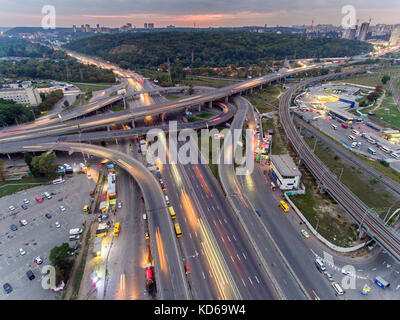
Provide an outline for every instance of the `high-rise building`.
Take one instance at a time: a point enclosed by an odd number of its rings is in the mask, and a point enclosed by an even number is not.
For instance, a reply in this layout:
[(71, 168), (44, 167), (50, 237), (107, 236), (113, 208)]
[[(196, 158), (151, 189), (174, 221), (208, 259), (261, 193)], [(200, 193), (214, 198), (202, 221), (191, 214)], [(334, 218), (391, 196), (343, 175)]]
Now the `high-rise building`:
[(148, 27), (149, 29), (153, 29), (154, 27), (154, 23), (148, 23)]
[(76, 25), (73, 25), (73, 32), (76, 33), (77, 31)]
[(344, 29), (342, 33), (342, 38), (345, 39), (351, 40), (355, 40), (356, 33), (357, 29), (357, 25), (355, 28), (352, 28)]
[(83, 24), (81, 26), (81, 32), (85, 32), (85, 28)]
[(391, 46), (400, 45), (400, 26), (396, 26), (398, 27), (394, 28), (391, 34), (390, 40), (389, 41), (389, 45)]
[(146, 23), (144, 23), (144, 28), (147, 29), (148, 28), (148, 24)]
[(91, 30), (90, 29), (90, 25), (89, 24), (85, 24), (85, 30), (86, 32), (90, 32)]
[(366, 40), (369, 27), (369, 23), (368, 22), (364, 22), (364, 24), (363, 22), (360, 28), (359, 37), (358, 35), (358, 40), (363, 41), (365, 41)]
[(127, 25), (127, 29), (130, 30), (132, 30), (132, 24), (130, 23), (125, 24)]
[(97, 24), (96, 27), (96, 32), (99, 33), (101, 32), (101, 28), (99, 24)]

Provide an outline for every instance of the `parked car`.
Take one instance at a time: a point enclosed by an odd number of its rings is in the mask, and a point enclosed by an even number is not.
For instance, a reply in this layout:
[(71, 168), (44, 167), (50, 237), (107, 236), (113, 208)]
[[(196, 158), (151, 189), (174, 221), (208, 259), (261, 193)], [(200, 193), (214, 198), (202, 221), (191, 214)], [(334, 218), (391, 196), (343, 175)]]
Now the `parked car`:
[(60, 228), (61, 226), (62, 225), (58, 222), (55, 222), (55, 224), (56, 228)]
[(63, 206), (61, 206), (58, 208), (62, 211), (60, 212), (63, 212), (67, 209)]
[(28, 270), (26, 274), (29, 280), (34, 280), (35, 278), (35, 276), (33, 272), (31, 271), (33, 270)]
[(89, 179), (93, 179), (92, 178), (91, 174), (87, 174), (87, 178)]
[(117, 208), (120, 209), (122, 208), (122, 202), (118, 202), (117, 204)]
[(14, 224), (13, 223), (10, 227), (12, 231), (16, 231), (17, 230), (17, 226)]
[(29, 208), (24, 204), (21, 205), (22, 209), (26, 210)]
[(24, 204), (28, 204), (31, 202), (29, 201), (31, 200), (25, 199), (23, 200)]
[(19, 248), (20, 255), (25, 255), (26, 253), (26, 252), (23, 248)]
[(36, 199), (35, 200), (39, 203), (43, 202), (43, 198), (42, 198), (38, 196), (34, 198)]
[(43, 263), (43, 261), (41, 257), (39, 256), (34, 259), (34, 263), (35, 265), (39, 265)]
[(11, 205), (10, 207), (9, 205), (9, 210), (12, 211), (16, 210), (15, 209), (15, 207)]
[(45, 216), (47, 219), (51, 219), (52, 218), (51, 214), (47, 213), (46, 212)]
[(12, 287), (9, 283), (5, 283), (3, 286), (4, 291), (8, 294), (12, 292), (13, 291)]
[(21, 220), (19, 221), (20, 225), (20, 226), (24, 226), (27, 225), (27, 221), (25, 220)]

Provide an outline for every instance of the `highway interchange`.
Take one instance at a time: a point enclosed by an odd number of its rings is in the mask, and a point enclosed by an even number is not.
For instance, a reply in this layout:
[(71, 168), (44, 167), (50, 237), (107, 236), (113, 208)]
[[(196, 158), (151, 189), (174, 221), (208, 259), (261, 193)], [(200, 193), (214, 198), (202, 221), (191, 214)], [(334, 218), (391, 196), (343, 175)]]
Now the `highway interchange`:
[[(97, 111), (123, 98), (119, 95), (100, 99), (65, 115), (16, 128), (9, 132), (3, 131), (0, 136), (0, 152), (13, 153), (24, 151), (55, 150), (83, 152), (111, 160), (128, 173), (137, 183), (143, 196), (149, 223), (151, 245), (159, 299), (335, 299), (334, 291), (313, 265), (314, 256), (294, 225), (282, 214), (268, 190), (260, 168), (256, 167), (252, 174), (236, 177), (232, 165), (219, 164), (218, 173), (223, 189), (205, 164), (163, 164), (160, 168), (170, 202), (174, 206), (184, 237), (179, 240), (175, 237), (163, 191), (154, 175), (147, 169), (140, 156), (83, 142), (107, 141), (111, 143), (118, 138), (127, 145), (130, 138), (145, 134), (149, 127), (112, 131), (103, 129), (113, 124), (131, 123), (135, 120), (204, 105), (218, 107), (221, 114), (206, 121), (179, 125), (177, 129), (210, 127), (227, 122), (234, 116), (230, 129), (243, 128), (247, 117), (247, 126), (254, 129), (257, 120), (252, 106), (239, 94), (271, 83), (299, 71), (294, 70), (284, 74), (270, 75), (173, 101), (167, 101), (145, 80), (142, 90), (152, 94), (146, 101), (128, 102), (129, 110), (90, 116), (93, 111)], [(308, 148), (300, 148), (302, 141), (294, 140), (297, 136), (290, 122), (289, 108), (292, 96), (300, 87), (305, 86), (305, 82), (288, 90), (281, 100), (280, 109), (281, 120), (285, 130), (301, 158), (310, 166), (314, 162), (302, 153)], [(373, 229), (377, 241), (397, 258), (399, 253), (398, 235), (390, 232), (370, 215), (364, 215), (364, 224), (369, 233)], [(347, 203), (353, 203), (354, 197), (337, 183), (330, 190), (335, 198), (335, 187), (345, 194)], [(359, 219), (366, 210), (361, 204), (355, 204), (348, 210)], [(225, 145), (221, 156), (234, 153), (233, 146)], [(190, 264), (192, 274), (186, 275), (183, 268), (186, 263)], [(119, 69), (127, 78), (138, 76)], [(155, 126), (167, 133), (168, 128), (166, 124)], [(323, 169), (323, 181), (331, 173)], [(261, 216), (257, 215), (255, 210), (261, 211)], [(167, 150), (173, 146), (165, 144)], [(228, 101), (230, 96), (235, 96), (233, 100)], [(329, 180), (324, 184), (329, 187)]]

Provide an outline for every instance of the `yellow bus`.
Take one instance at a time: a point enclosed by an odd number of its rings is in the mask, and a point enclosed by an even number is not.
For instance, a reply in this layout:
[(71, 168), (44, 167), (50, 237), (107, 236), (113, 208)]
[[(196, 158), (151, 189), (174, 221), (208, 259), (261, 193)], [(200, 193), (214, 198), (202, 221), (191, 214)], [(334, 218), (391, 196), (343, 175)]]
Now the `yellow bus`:
[(175, 223), (174, 225), (177, 238), (182, 237), (182, 235), (180, 227), (178, 223)]
[(279, 206), (280, 204), (280, 206), (283, 210), (284, 212), (288, 212), (290, 209), (288, 205), (283, 201), (280, 201)]
[(120, 228), (120, 222), (116, 222), (114, 226), (114, 235), (113, 233), (114, 237), (115, 237), (119, 236)]
[(176, 215), (173, 207), (171, 206), (170, 205), (169, 210), (172, 220), (173, 219), (177, 218), (176, 217)]

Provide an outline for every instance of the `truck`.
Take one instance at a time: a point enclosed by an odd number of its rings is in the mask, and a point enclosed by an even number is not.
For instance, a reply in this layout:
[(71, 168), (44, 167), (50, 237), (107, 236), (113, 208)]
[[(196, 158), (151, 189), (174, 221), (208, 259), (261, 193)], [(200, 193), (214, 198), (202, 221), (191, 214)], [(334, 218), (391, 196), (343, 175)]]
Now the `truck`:
[(92, 252), (95, 257), (101, 256), (102, 242), (103, 237), (96, 237), (94, 240), (94, 244)]
[(108, 228), (106, 223), (100, 223), (96, 231), (96, 237), (102, 237), (106, 235)]
[(82, 228), (72, 228), (74, 229), (70, 229), (69, 233), (71, 236), (74, 235), (78, 235), (82, 233), (83, 232)]
[(152, 269), (151, 264), (147, 264), (146, 266), (145, 275), (145, 284), (146, 288), (149, 293), (153, 292), (155, 282), (154, 281), (153, 273)]

